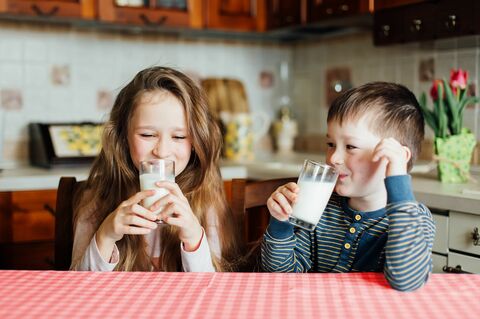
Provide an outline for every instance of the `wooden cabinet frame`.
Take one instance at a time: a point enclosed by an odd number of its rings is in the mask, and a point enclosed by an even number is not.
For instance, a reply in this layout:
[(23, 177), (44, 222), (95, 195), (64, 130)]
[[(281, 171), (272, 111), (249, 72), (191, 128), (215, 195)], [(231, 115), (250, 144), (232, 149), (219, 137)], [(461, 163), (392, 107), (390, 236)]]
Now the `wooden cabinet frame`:
[(102, 0), (98, 2), (99, 19), (106, 22), (144, 25), (153, 27), (158, 26), (185, 27), (199, 29), (204, 26), (204, 5), (202, 0), (187, 0), (187, 10), (183, 10), (172, 8), (159, 8), (137, 7), (122, 7), (115, 5), (113, 0)]
[(5, 13), (18, 14), (43, 17), (58, 17), (86, 19), (92, 19), (96, 18), (96, 0), (61, 1), (61, 0), (56, 1), (34, 0), (0, 0), (0, 12)]

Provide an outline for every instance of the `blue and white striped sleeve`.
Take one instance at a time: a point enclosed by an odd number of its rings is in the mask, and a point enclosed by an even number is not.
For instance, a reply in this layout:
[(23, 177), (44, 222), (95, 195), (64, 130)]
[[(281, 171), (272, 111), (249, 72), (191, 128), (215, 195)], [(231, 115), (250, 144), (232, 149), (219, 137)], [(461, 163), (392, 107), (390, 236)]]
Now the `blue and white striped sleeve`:
[(272, 272), (307, 272), (311, 267), (311, 261), (310, 256), (311, 244), (310, 233), (298, 228), (294, 234), (294, 227), (287, 221), (283, 222), (271, 217), (270, 222), (263, 239), (261, 250), (262, 267), (265, 271)]
[(402, 291), (411, 291), (419, 288), (426, 282), (432, 269), (432, 250), (435, 233), (435, 227), (431, 213), (426, 206), (415, 201), (411, 188), (411, 178), (407, 175), (400, 176), (392, 176), (385, 179), (388, 197), (387, 204), (387, 213), (389, 221), (388, 239), (386, 244), (385, 251), (386, 258), (384, 272), (386, 278), (389, 283), (394, 289)]

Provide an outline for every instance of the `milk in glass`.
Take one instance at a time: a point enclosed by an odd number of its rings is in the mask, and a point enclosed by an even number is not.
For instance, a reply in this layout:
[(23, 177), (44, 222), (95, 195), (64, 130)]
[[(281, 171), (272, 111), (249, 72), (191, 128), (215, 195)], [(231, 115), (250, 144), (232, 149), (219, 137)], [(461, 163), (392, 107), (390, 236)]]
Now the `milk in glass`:
[[(143, 202), (143, 206), (148, 209), (152, 205), (158, 200), (169, 193), (165, 188), (156, 187), (155, 183), (160, 181), (165, 180), (165, 176), (162, 176), (156, 173), (146, 173), (141, 175), (140, 176), (140, 190), (155, 190), (155, 194), (144, 199)], [(164, 208), (160, 207), (158, 210), (153, 212), (157, 214)]]
[(330, 198), (335, 186), (335, 182), (298, 181), (299, 191), (297, 201), (293, 207), (293, 212), (291, 216), (313, 225), (316, 225), (320, 219), (323, 212)]
[[(140, 162), (140, 173), (139, 177), (140, 187), (141, 191), (148, 190), (155, 190), (155, 194), (144, 199), (143, 198), (142, 204), (145, 208), (149, 209), (153, 204), (168, 193), (167, 189), (156, 186), (155, 183), (162, 181), (168, 181), (175, 182), (175, 168), (174, 161), (163, 159), (152, 159)], [(164, 208), (162, 206), (153, 212), (157, 214)]]
[(293, 207), (293, 211), (289, 218), (289, 222), (292, 224), (310, 231), (314, 230), (327, 204), (335, 186), (338, 175), (338, 173), (332, 166), (306, 159), (297, 182), (299, 189), (297, 200)]

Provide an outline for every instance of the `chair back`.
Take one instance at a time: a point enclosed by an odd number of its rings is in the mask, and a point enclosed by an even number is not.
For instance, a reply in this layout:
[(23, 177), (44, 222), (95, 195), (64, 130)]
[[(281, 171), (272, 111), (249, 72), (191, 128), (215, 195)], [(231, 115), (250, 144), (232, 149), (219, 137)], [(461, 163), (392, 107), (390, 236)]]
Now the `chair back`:
[(73, 201), (75, 194), (79, 187), (84, 182), (77, 182), (75, 177), (61, 177), (58, 188), (55, 215), (55, 229), (54, 252), (54, 264), (55, 270), (69, 270), (72, 258), (73, 238)]
[(231, 208), (233, 213), (237, 219), (243, 221), (242, 238), (247, 257), (246, 265), (244, 271), (260, 271), (260, 241), (268, 225), (270, 216), (266, 203), (271, 194), (280, 186), (290, 182), (297, 182), (297, 177), (283, 178), (258, 181), (249, 181), (245, 179), (233, 179), (231, 185)]

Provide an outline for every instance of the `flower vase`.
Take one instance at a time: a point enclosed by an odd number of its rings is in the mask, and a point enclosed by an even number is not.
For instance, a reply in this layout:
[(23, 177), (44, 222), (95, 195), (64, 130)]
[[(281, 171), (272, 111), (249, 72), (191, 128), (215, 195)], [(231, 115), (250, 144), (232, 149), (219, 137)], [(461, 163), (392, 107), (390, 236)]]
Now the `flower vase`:
[(461, 134), (449, 136), (445, 138), (435, 137), (435, 156), (438, 163), (438, 176), (441, 182), (448, 183), (467, 183), (470, 177), (470, 164), (474, 148), (476, 144), (476, 140), (474, 135), (464, 128)]

